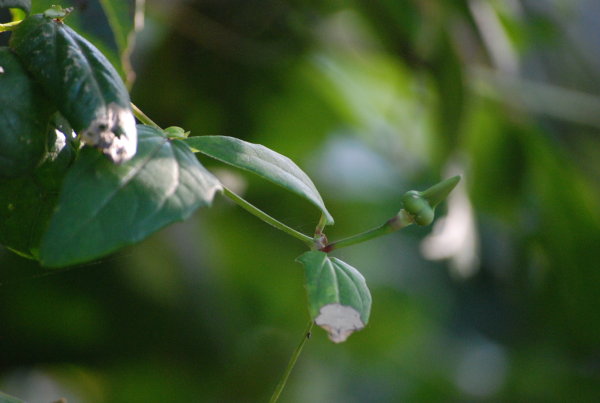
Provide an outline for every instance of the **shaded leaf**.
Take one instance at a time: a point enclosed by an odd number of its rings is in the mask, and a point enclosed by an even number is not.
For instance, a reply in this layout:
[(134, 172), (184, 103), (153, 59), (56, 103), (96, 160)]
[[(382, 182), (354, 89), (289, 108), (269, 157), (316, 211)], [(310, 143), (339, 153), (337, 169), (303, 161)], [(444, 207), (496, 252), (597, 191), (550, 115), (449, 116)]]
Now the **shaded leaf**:
[(126, 245), (138, 242), (157, 230), (175, 221), (187, 219), (198, 207), (210, 205), (214, 195), (221, 187), (216, 178), (201, 165), (188, 147), (177, 140), (169, 140), (157, 129), (139, 124), (139, 151), (133, 159), (121, 165), (112, 164), (93, 149), (82, 149), (79, 158), (71, 168), (64, 182), (57, 208), (41, 246), (41, 260), (43, 265), (55, 267), (69, 265), (100, 257)]
[[(114, 33), (110, 27), (108, 16), (105, 14), (104, 9), (99, 0), (87, 0), (83, 2), (80, 0), (61, 0), (60, 5), (65, 8), (73, 7), (74, 11), (69, 15), (66, 21), (68, 25), (91, 42), (107, 57), (124, 79), (125, 77), (125, 70), (121, 65), (121, 52)], [(55, 0), (37, 0), (32, 3), (31, 13), (35, 14), (42, 13), (53, 5), (58, 2)], [(123, 2), (132, 3), (134, 0), (123, 0)]]
[(113, 32), (115, 40), (119, 49), (120, 54), (123, 54), (127, 49), (129, 44), (130, 36), (134, 29), (134, 19), (136, 3), (134, 0), (99, 0), (106, 15), (109, 24)]
[(303, 254), (296, 260), (304, 265), (306, 277), (306, 287), (308, 295), (309, 311), (312, 319), (329, 333), (329, 338), (336, 343), (345, 341), (354, 331), (361, 330), (368, 322), (371, 305), (371, 296), (363, 276), (355, 268), (336, 258), (329, 257), (326, 253), (318, 251), (311, 251)]
[(305, 198), (320, 209), (329, 225), (334, 223), (333, 218), (326, 208), (320, 194), (311, 180), (293, 161), (282, 155), (261, 145), (246, 142), (232, 137), (222, 136), (200, 136), (188, 138), (183, 141), (191, 147), (193, 151), (201, 153), (226, 163), (253, 173)]
[(45, 152), (46, 145), (47, 123), (50, 117), (52, 107), (48, 102), (42, 90), (29, 76), (15, 55), (7, 48), (0, 48), (0, 177), (13, 177), (31, 172), (41, 160)]
[(39, 243), (51, 217), (56, 203), (58, 193), (47, 190), (42, 186), (31, 176), (27, 176), (8, 180), (0, 181), (0, 243), (22, 256), (36, 260), (38, 256)]
[(67, 118), (74, 130), (80, 134), (83, 142), (98, 147), (114, 161), (119, 163), (127, 160), (135, 154), (137, 141), (135, 122), (130, 106), (129, 94), (118, 74), (104, 55), (90, 43), (62, 22), (42, 15), (33, 15), (24, 20), (13, 33), (10, 43), (11, 48), (17, 53), (27, 69), (41, 85), (48, 96), (52, 97), (61, 113)]

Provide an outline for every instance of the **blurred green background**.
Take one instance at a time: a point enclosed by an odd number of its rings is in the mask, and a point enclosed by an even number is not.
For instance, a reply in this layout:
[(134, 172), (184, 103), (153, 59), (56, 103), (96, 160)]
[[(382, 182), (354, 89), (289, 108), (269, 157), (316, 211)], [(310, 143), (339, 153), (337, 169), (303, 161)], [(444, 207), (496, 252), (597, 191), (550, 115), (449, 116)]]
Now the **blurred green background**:
[[(337, 223), (326, 231), (331, 241), (376, 226), (396, 213), (405, 190), (426, 188), (440, 179), (459, 173), (464, 177), (432, 227), (414, 228), (334, 253), (364, 273), (374, 298), (370, 324), (343, 344), (333, 345), (321, 329), (315, 329), (281, 398), (285, 402), (600, 402), (600, 44), (600, 4), (595, 0), (321, 0), (147, 0), (144, 29), (138, 35), (132, 61), (136, 76), (131, 99), (161, 126), (179, 125), (196, 135), (215, 134), (233, 136), (267, 146), (293, 159), (313, 178)], [(53, 272), (0, 248), (0, 390), (35, 403), (65, 398), (70, 402), (254, 402), (268, 399), (308, 321), (302, 267), (293, 260), (304, 251), (302, 244), (270, 227), (219, 197), (213, 208), (201, 210), (188, 221), (168, 227), (140, 244), (99, 261)], [(252, 202), (303, 232), (312, 233), (319, 214), (311, 205), (260, 180), (205, 159), (201, 161)], [(62, 2), (76, 6), (86, 32), (109, 52), (118, 48), (96, 1)]]

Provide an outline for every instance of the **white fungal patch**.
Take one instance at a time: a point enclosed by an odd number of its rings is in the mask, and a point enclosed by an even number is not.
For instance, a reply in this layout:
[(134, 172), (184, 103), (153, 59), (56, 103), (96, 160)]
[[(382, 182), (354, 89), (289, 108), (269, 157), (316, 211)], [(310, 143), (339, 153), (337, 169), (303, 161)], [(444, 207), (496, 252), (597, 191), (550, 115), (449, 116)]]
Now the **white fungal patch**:
[(1, 65), (0, 67), (0, 74), (3, 74), (5, 72), (3, 67)]
[(351, 307), (338, 304), (329, 304), (321, 307), (319, 316), (315, 319), (315, 323), (327, 331), (331, 340), (336, 343), (344, 342), (353, 332), (363, 329), (365, 325), (361, 319), (358, 311)]
[(82, 132), (81, 137), (82, 143), (99, 148), (105, 154), (115, 163), (121, 163), (130, 159), (135, 155), (137, 147), (137, 130), (135, 126), (135, 120), (131, 111), (120, 106), (115, 103), (111, 103), (105, 108), (98, 112), (96, 118), (87, 129)]

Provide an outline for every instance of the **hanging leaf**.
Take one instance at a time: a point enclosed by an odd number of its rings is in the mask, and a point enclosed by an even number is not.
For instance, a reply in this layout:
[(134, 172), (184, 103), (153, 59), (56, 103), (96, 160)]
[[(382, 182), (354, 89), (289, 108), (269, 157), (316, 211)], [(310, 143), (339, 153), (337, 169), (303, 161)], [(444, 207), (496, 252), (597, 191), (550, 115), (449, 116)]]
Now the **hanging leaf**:
[(42, 89), (31, 79), (15, 55), (7, 47), (0, 47), (0, 178), (14, 177), (31, 172), (38, 164), (44, 155), (46, 146), (47, 123), (51, 113), (51, 106), (47, 101)]
[(118, 74), (105, 57), (90, 43), (58, 19), (51, 18), (38, 14), (29, 17), (23, 21), (13, 33), (10, 43), (11, 47), (23, 62), (26, 68), (41, 85), (48, 96), (52, 97), (61, 113), (65, 116), (75, 131), (80, 134), (83, 142), (99, 148), (115, 162), (120, 163), (129, 160), (136, 152), (137, 136), (134, 118), (130, 108), (129, 94)]
[(236, 167), (253, 173), (305, 198), (320, 209), (326, 219), (327, 225), (334, 224), (333, 218), (326, 208), (320, 194), (311, 180), (293, 161), (286, 157), (261, 145), (249, 143), (232, 137), (222, 136), (197, 136), (183, 140), (193, 151), (201, 153)]
[(336, 258), (329, 257), (326, 253), (318, 251), (308, 251), (296, 259), (305, 266), (306, 282), (310, 314), (315, 323), (327, 331), (330, 339), (336, 343), (343, 342), (354, 332), (363, 328), (368, 322), (371, 305), (371, 296), (363, 276), (355, 268)]
[(138, 242), (157, 230), (175, 221), (187, 219), (198, 207), (210, 205), (214, 195), (221, 187), (217, 179), (200, 164), (189, 148), (178, 140), (170, 140), (159, 130), (148, 126), (138, 125), (139, 141), (139, 151), (132, 160), (120, 165), (112, 164), (93, 149), (83, 149), (78, 159), (69, 171), (64, 181), (57, 208), (47, 232), (42, 241), (40, 259), (44, 265), (54, 267), (69, 265), (100, 257), (124, 246)]
[(27, 13), (29, 13), (31, 9), (31, 0), (0, 0), (0, 9), (5, 8), (18, 8), (26, 12)]

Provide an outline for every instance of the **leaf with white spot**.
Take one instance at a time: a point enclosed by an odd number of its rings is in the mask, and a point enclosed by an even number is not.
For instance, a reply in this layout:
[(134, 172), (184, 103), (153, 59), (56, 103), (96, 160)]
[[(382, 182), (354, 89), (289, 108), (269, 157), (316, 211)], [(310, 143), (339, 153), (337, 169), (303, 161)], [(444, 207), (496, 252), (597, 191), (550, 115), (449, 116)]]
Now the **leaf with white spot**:
[(236, 138), (224, 136), (198, 136), (187, 138), (183, 140), (193, 151), (201, 153), (241, 169), (251, 172), (304, 198), (320, 209), (328, 225), (334, 224), (334, 219), (328, 211), (318, 191), (310, 178), (290, 159), (262, 145), (246, 142)]
[(47, 17), (42, 14), (38, 14), (26, 18), (11, 35), (10, 46), (19, 57), (29, 72), (43, 88), (48, 96), (53, 99), (62, 114), (68, 120), (75, 131), (80, 134), (83, 143), (100, 148), (113, 162), (120, 163), (129, 160), (136, 153), (137, 133), (128, 92), (115, 69), (100, 51), (60, 20)]
[(124, 246), (138, 242), (159, 229), (175, 221), (187, 219), (198, 207), (210, 205), (215, 193), (222, 188), (217, 179), (203, 167), (189, 148), (178, 140), (169, 139), (159, 130), (148, 126), (138, 125), (139, 145), (137, 154), (129, 161), (119, 165), (113, 164), (94, 149), (83, 149), (77, 160), (69, 170), (64, 180), (57, 207), (41, 245), (40, 258), (43, 265), (57, 267), (79, 263), (103, 256)]
[(310, 314), (315, 323), (327, 331), (330, 339), (336, 343), (344, 342), (352, 333), (365, 327), (369, 319), (371, 304), (371, 296), (363, 276), (356, 269), (344, 262), (319, 251), (308, 251), (296, 259), (304, 265)]

